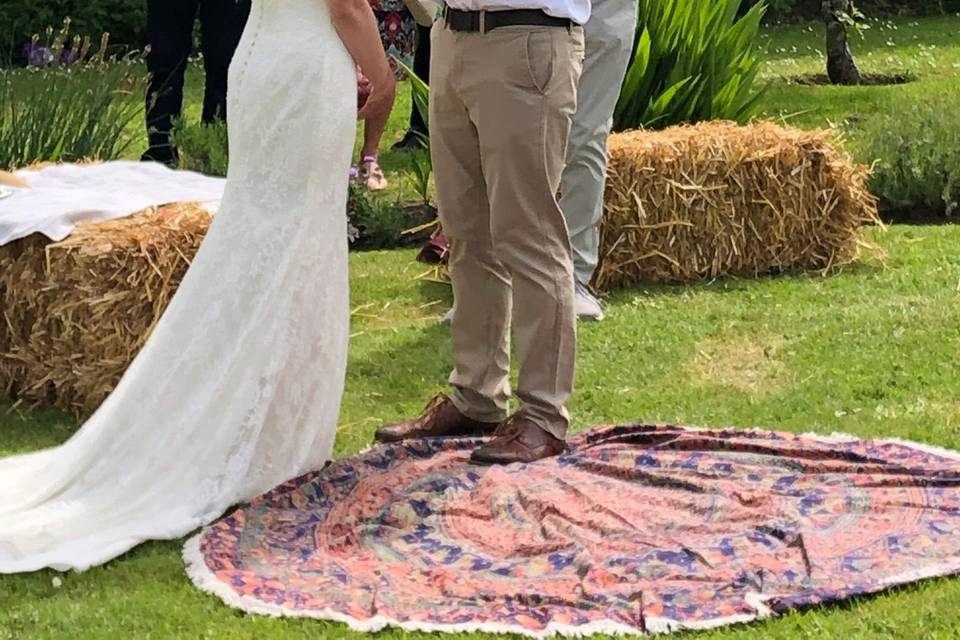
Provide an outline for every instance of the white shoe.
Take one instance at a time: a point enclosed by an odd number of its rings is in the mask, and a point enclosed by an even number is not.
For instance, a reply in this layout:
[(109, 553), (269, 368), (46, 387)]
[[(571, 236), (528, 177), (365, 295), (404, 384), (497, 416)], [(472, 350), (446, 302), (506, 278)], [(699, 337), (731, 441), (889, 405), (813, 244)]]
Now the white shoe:
[(452, 308), (446, 312), (441, 321), (445, 325), (449, 326), (452, 325), (455, 310), (456, 309)]
[(604, 319), (604, 314), (602, 306), (600, 302), (590, 289), (589, 287), (578, 282), (577, 281), (575, 295), (575, 309), (577, 317), (584, 320), (596, 321), (600, 321)]

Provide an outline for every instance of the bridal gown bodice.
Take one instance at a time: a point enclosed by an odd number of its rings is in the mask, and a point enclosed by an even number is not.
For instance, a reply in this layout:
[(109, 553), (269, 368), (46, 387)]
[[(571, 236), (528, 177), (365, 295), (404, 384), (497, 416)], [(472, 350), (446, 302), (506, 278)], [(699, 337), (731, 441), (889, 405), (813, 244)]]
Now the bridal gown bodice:
[(249, 21), (230, 70), (228, 104), (231, 163), (223, 202), (202, 246), (162, 319), (112, 395), (70, 441), (56, 449), (0, 460), (0, 573), (30, 571), (44, 567), (84, 569), (109, 560), (145, 540), (178, 538), (219, 516), (227, 508), (325, 463), (332, 450), (344, 381), (349, 318), (346, 240), (346, 183), (354, 142), (356, 111), (355, 66), (332, 26), (325, 0), (254, 0)]

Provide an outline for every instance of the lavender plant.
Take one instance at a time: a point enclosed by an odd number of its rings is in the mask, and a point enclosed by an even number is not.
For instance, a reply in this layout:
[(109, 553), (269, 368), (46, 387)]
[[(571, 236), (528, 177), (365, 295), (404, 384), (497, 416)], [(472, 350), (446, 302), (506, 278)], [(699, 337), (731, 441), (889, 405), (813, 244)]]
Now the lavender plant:
[(147, 81), (138, 56), (130, 55), (119, 58), (108, 55), (109, 34), (103, 34), (95, 51), (90, 38), (70, 34), (70, 20), (66, 19), (59, 30), (47, 28), (44, 40), (37, 34), (23, 49), (29, 65), (22, 69), (0, 69), (0, 169), (22, 167), (41, 162), (68, 162), (84, 160), (110, 160), (122, 157), (137, 138), (130, 134), (131, 125), (141, 117)]

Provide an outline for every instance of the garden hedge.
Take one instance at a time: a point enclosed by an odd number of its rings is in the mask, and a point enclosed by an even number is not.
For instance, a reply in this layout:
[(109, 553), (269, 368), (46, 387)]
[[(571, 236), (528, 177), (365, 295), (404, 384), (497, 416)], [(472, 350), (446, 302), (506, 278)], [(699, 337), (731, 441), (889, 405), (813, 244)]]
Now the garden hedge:
[(103, 32), (110, 33), (112, 43), (138, 48), (143, 46), (145, 38), (146, 0), (41, 0), (3, 0), (0, 4), (0, 61), (19, 60), (24, 46), (35, 33), (41, 35), (48, 26), (59, 28), (65, 17), (70, 17), (72, 22), (71, 32), (92, 36), (96, 41)]

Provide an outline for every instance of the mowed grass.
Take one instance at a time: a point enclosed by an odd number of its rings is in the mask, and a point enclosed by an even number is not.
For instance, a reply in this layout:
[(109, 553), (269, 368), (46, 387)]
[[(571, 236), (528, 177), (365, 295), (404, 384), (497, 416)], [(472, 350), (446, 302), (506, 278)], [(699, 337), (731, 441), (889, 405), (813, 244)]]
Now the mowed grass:
[(928, 98), (945, 95), (960, 96), (960, 16), (946, 16), (918, 19), (878, 20), (869, 23), (869, 28), (851, 38), (851, 48), (863, 73), (905, 76), (910, 80), (906, 84), (856, 87), (812, 86), (798, 83), (797, 79), (825, 73), (824, 28), (819, 24), (771, 26), (765, 29), (762, 38), (768, 54), (761, 77), (768, 85), (763, 116), (805, 128), (818, 127), (836, 127), (845, 134), (852, 152), (864, 163), (876, 160), (860, 153), (866, 142), (859, 136), (871, 119), (887, 114), (908, 113)]
[[(607, 422), (666, 421), (697, 425), (761, 426), (798, 432), (847, 432), (869, 437), (900, 437), (960, 450), (960, 252), (960, 226), (896, 227), (878, 238), (890, 255), (885, 265), (867, 262), (835, 276), (791, 275), (753, 281), (723, 280), (690, 287), (659, 286), (612, 295), (606, 323), (582, 325), (578, 386), (572, 406), (577, 431)], [(100, 569), (62, 576), (63, 585), (55, 588), (53, 572), (0, 577), (0, 638), (360, 638), (342, 626), (311, 621), (247, 617), (193, 588), (183, 570), (178, 543), (150, 543)], [(420, 270), (411, 251), (353, 254), (352, 259), (353, 339), (346, 396), (335, 455), (347, 456), (367, 446), (377, 424), (415, 412), (433, 392), (442, 389), (450, 365), (447, 330), (436, 322), (449, 301), (447, 288), (416, 280)], [(704, 638), (955, 638), (960, 625), (960, 580), (941, 580), (905, 588), (884, 595), (790, 615), (782, 619), (703, 634)], [(38, 413), (0, 417), (0, 453), (20, 452), (55, 444), (67, 438), (76, 425), (61, 414)], [(381, 638), (422, 638), (426, 635), (388, 631)]]

